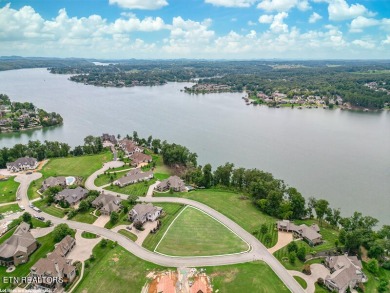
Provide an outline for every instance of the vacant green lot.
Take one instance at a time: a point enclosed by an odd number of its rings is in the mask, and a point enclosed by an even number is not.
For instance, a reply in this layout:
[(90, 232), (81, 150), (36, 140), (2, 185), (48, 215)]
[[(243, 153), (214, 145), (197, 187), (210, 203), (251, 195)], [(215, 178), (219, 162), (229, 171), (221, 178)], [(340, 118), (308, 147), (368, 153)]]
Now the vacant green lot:
[(206, 214), (192, 207), (186, 207), (175, 220), (155, 250), (160, 253), (176, 256), (204, 256), (237, 253), (248, 250), (249, 246), (240, 238), (223, 225), (213, 218)]
[(18, 182), (14, 181), (15, 177), (11, 177), (4, 181), (0, 181), (0, 203), (4, 203), (16, 201), (16, 192), (18, 188), (19, 184)]
[(17, 204), (8, 204), (10, 205), (0, 206), (0, 214), (8, 212), (13, 212), (20, 211), (19, 205)]
[[(195, 200), (205, 204), (211, 207), (234, 221), (250, 233), (258, 232), (263, 223), (267, 224), (269, 228), (269, 232), (272, 237), (271, 243), (267, 243), (267, 247), (272, 247), (277, 241), (277, 232), (274, 231), (275, 227), (276, 219), (261, 212), (254, 206), (250, 200), (246, 199), (241, 199), (240, 194), (212, 189), (208, 189), (206, 190), (198, 190), (187, 193), (161, 194), (157, 194), (157, 196), (176, 196), (183, 197)], [(262, 235), (255, 233), (261, 242), (264, 238)]]
[(138, 237), (134, 234), (127, 230), (123, 229), (122, 229), (117, 232), (123, 235), (131, 240), (135, 242), (136, 241)]
[[(103, 188), (112, 191), (129, 195), (141, 196), (145, 196), (147, 192), (150, 185), (154, 184), (157, 180), (158, 179), (154, 178), (148, 181), (139, 182), (135, 184), (131, 184), (126, 186), (122, 188), (116, 185), (110, 186)], [(119, 176), (118, 179), (120, 178)]]
[(157, 203), (156, 206), (162, 207), (164, 211), (163, 215), (160, 219), (162, 224), (159, 230), (154, 234), (148, 234), (148, 235), (142, 244), (142, 246), (152, 251), (154, 250), (157, 244), (160, 240), (170, 224), (183, 207), (183, 205), (171, 203)]
[(49, 206), (48, 207), (46, 199), (41, 199), (43, 200), (35, 201), (33, 204), (44, 212), (59, 218), (63, 218), (65, 215), (65, 210), (60, 208), (55, 207), (54, 203)]
[(101, 248), (99, 244), (94, 248), (93, 253), (96, 259), (92, 262), (88, 261), (88, 267), (85, 271), (84, 277), (74, 292), (81, 293), (118, 292), (116, 293), (140, 292), (143, 286), (148, 280), (146, 276), (151, 271), (166, 269), (157, 265), (141, 260), (119, 246), (112, 247), (112, 242), (110, 242), (105, 248)]
[(59, 158), (51, 159), (44, 167), (41, 172), (45, 178), (52, 176), (81, 176), (85, 182), (87, 177), (97, 170), (101, 168), (104, 162), (112, 160), (112, 152), (108, 151), (101, 154), (84, 156), (77, 157)]
[(233, 265), (214, 267), (206, 267), (206, 273), (211, 277), (211, 281), (213, 285), (213, 292), (219, 291), (220, 292), (238, 293), (249, 292), (263, 293), (286, 292), (290, 292), (267, 264), (266, 263), (259, 261), (249, 263)]

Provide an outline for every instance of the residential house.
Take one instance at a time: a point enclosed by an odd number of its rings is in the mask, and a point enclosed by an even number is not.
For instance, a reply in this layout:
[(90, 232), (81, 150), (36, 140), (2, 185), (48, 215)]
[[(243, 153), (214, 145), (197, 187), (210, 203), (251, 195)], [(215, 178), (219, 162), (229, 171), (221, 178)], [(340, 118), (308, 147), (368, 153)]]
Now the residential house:
[(25, 263), (28, 261), (29, 257), (37, 248), (37, 241), (29, 231), (30, 225), (24, 222), (22, 222), (16, 229), (13, 235), (3, 243), (0, 246), (0, 265), (5, 266), (17, 265)]
[(288, 220), (277, 221), (277, 226), (278, 230), (282, 231), (291, 232), (296, 236), (302, 238), (311, 246), (317, 245), (321, 243), (322, 243), (322, 238), (321, 234), (319, 234), (320, 229), (319, 229), (318, 225), (314, 224), (310, 226), (310, 227), (304, 224), (300, 225), (296, 225)]
[(126, 156), (129, 156), (135, 153), (140, 153), (144, 151), (144, 149), (136, 144), (134, 141), (128, 139), (124, 139), (120, 141), (119, 140), (119, 145), (123, 150), (124, 151)]
[(362, 283), (367, 281), (367, 278), (362, 271), (362, 262), (355, 256), (342, 255), (338, 256), (330, 256), (325, 259), (325, 266), (329, 268), (331, 275), (326, 276), (325, 281), (325, 285), (333, 292), (337, 292), (342, 293), (346, 292), (348, 288), (352, 290), (352, 289), (356, 287), (358, 283)]
[(118, 141), (117, 140), (115, 137), (115, 135), (110, 135), (106, 133), (104, 133), (101, 137), (102, 142), (109, 142), (115, 145), (116, 145)]
[[(63, 286), (73, 281), (76, 275), (76, 267), (71, 264), (71, 260), (65, 258), (66, 256), (76, 244), (75, 239), (68, 235), (61, 242), (57, 244), (55, 250), (44, 258), (39, 259), (30, 269), (30, 277), (34, 280), (32, 284), (33, 289), (41, 290), (45, 292), (53, 292), (60, 291)], [(54, 277), (62, 278), (63, 283), (55, 281)]]
[(146, 154), (139, 152), (137, 152), (129, 156), (130, 160), (131, 158), (131, 165), (135, 167), (142, 163), (148, 163), (152, 162), (152, 158), (150, 155), (146, 155)]
[(121, 208), (121, 199), (113, 195), (105, 194), (106, 193), (102, 193), (92, 202), (92, 206), (96, 208), (100, 211), (102, 215), (109, 215), (113, 212), (118, 212)]
[(177, 176), (172, 176), (164, 180), (156, 186), (156, 190), (160, 192), (163, 192), (172, 189), (173, 191), (180, 192), (185, 191), (187, 190), (185, 184), (183, 180)]
[(81, 187), (78, 187), (74, 189), (65, 189), (61, 191), (55, 196), (55, 200), (58, 201), (64, 201), (68, 203), (70, 205), (74, 205), (76, 204), (87, 196), (88, 192), (88, 190)]
[(7, 170), (13, 172), (17, 172), (25, 170), (32, 170), (38, 167), (38, 163), (37, 159), (28, 157), (22, 157), (13, 162), (10, 162), (6, 164)]
[(52, 187), (57, 186), (64, 187), (67, 185), (66, 180), (67, 179), (63, 176), (59, 176), (57, 177), (50, 177), (44, 180), (42, 184), (41, 191), (42, 192), (43, 192), (49, 188)]
[(152, 171), (142, 172), (141, 169), (137, 168), (130, 171), (123, 177), (119, 178), (118, 180), (114, 181), (114, 184), (119, 186), (122, 187), (139, 182), (144, 181), (151, 180), (154, 176), (154, 175)]
[(138, 204), (133, 207), (130, 211), (128, 215), (129, 216), (129, 220), (133, 222), (140, 222), (143, 224), (147, 221), (154, 221), (160, 216), (162, 212), (162, 208), (160, 207), (154, 206), (150, 203), (146, 204)]

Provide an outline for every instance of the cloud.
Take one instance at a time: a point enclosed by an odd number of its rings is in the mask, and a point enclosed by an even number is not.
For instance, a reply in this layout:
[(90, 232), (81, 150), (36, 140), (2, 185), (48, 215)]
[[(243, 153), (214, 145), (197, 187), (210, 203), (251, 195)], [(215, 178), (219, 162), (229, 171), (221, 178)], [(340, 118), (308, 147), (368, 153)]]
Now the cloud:
[(284, 32), (284, 33), (288, 32), (288, 25), (284, 23), (284, 19), (288, 17), (288, 13), (284, 12), (282, 12), (277, 14), (276, 14), (273, 19), (273, 21), (270, 26), (270, 30), (275, 33), (279, 33)]
[(122, 8), (131, 9), (155, 10), (156, 10), (168, 5), (168, 2), (165, 0), (109, 0), (109, 4), (113, 5), (114, 4), (115, 4)]
[(390, 35), (387, 35), (387, 38), (381, 42), (382, 44), (386, 45), (390, 45)]
[(315, 12), (313, 12), (309, 18), (309, 23), (314, 23), (323, 18), (322, 17), (322, 16)]
[(270, 11), (274, 11), (283, 12), (288, 11), (293, 8), (296, 7), (300, 10), (305, 11), (311, 8), (307, 0), (262, 0), (257, 6), (257, 8), (270, 12)]
[(261, 15), (258, 20), (261, 23), (272, 23), (273, 19), (274, 19), (274, 15)]
[(358, 39), (351, 42), (355, 45), (361, 47), (365, 49), (371, 49), (375, 48), (375, 44), (371, 42)]
[(328, 7), (329, 19), (333, 21), (341, 21), (355, 18), (359, 16), (367, 15), (370, 16), (374, 16), (374, 13), (369, 11), (366, 7), (360, 4), (354, 4), (348, 5), (348, 3), (344, 0), (328, 0), (330, 1)]
[(257, 24), (257, 23), (253, 21), (249, 21), (247, 22), (248, 26), (256, 26)]
[(378, 25), (380, 24), (380, 21), (372, 18), (367, 18), (363, 16), (358, 16), (357, 18), (353, 19), (350, 25), (350, 32), (362, 32), (364, 28), (365, 28)]
[(215, 6), (230, 7), (249, 7), (253, 5), (258, 0), (205, 0), (205, 3), (211, 4)]

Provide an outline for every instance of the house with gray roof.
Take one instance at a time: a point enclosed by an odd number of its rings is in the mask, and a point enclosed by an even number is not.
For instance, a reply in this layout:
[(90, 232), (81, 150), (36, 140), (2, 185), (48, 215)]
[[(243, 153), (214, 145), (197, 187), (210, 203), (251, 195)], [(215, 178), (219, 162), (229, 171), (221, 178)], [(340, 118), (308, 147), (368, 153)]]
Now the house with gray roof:
[(118, 212), (121, 208), (121, 200), (120, 198), (113, 195), (102, 193), (92, 202), (92, 206), (96, 208), (100, 211), (102, 215), (109, 215), (113, 212)]
[(57, 186), (64, 187), (67, 185), (65, 176), (61, 176), (55, 177), (51, 176), (43, 181), (40, 191), (43, 192), (48, 189), (48, 188)]
[(323, 242), (321, 234), (319, 234), (320, 229), (319, 229), (318, 225), (314, 224), (310, 226), (310, 227), (304, 224), (300, 225), (297, 225), (292, 222), (288, 220), (280, 220), (282, 221), (277, 221), (277, 227), (279, 231), (291, 232), (296, 236), (302, 238), (311, 246), (317, 245)]
[(143, 181), (147, 181), (153, 178), (154, 176), (153, 172), (152, 171), (142, 172), (141, 169), (137, 168), (137, 169), (130, 170), (126, 175), (118, 179), (119, 180), (114, 181), (114, 184), (119, 186), (122, 187), (126, 186), (130, 184), (134, 184)]
[(6, 164), (7, 170), (12, 172), (16, 172), (28, 170), (32, 170), (37, 168), (38, 167), (38, 163), (37, 159), (29, 157), (22, 157), (13, 162), (10, 162)]
[(187, 190), (185, 184), (183, 180), (177, 176), (170, 176), (170, 177), (166, 179), (161, 182), (156, 186), (156, 190), (160, 192), (163, 192), (171, 189), (176, 192), (182, 192)]
[(54, 197), (56, 201), (64, 201), (68, 203), (70, 205), (74, 205), (76, 204), (87, 196), (88, 192), (88, 190), (81, 187), (78, 187), (74, 189), (65, 189), (61, 191)]
[(125, 153), (126, 156), (129, 156), (137, 152), (141, 152), (140, 153), (144, 151), (144, 149), (136, 144), (135, 142), (126, 138), (120, 141), (119, 140), (119, 145)]
[(362, 271), (362, 262), (355, 256), (342, 255), (338, 256), (330, 256), (325, 259), (325, 266), (329, 268), (331, 275), (326, 276), (325, 280), (325, 284), (327, 288), (333, 292), (337, 292), (342, 293), (346, 292), (348, 288), (352, 290), (354, 288), (360, 283), (363, 283), (367, 281), (367, 278)]
[(129, 220), (133, 222), (140, 222), (143, 224), (147, 221), (154, 221), (160, 216), (162, 212), (162, 208), (157, 206), (154, 206), (150, 203), (146, 204), (138, 204), (133, 207), (130, 211), (128, 215), (129, 216)]
[(112, 135), (105, 133), (104, 132), (101, 138), (102, 142), (109, 142), (115, 145), (117, 144), (117, 138), (116, 140), (115, 135)]
[(17, 265), (25, 263), (28, 261), (29, 257), (37, 248), (37, 241), (29, 231), (30, 225), (24, 222), (22, 222), (16, 229), (13, 235), (3, 243), (0, 246), (0, 265), (5, 266)]
[(72, 282), (76, 276), (76, 267), (72, 265), (72, 261), (70, 259), (66, 259), (66, 256), (76, 244), (75, 239), (68, 235), (55, 246), (55, 250), (44, 258), (39, 259), (31, 268), (29, 277), (33, 278), (33, 282), (32, 285), (33, 289), (42, 290), (45, 292), (53, 292), (60, 291), (64, 284), (54, 281), (53, 277), (58, 277), (62, 279), (65, 284)]
[(129, 156), (130, 160), (131, 158), (131, 165), (135, 167), (136, 167), (140, 164), (144, 163), (148, 163), (152, 162), (152, 156), (139, 152), (137, 152)]

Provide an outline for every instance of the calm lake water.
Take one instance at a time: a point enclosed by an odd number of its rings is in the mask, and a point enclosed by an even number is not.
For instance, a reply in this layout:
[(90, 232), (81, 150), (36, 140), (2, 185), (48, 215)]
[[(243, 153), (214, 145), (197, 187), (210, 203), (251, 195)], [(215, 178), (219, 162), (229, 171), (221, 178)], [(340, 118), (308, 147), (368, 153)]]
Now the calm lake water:
[(332, 207), (340, 207), (344, 215), (350, 215), (356, 210), (380, 219), (381, 223), (390, 223), (390, 112), (366, 113), (317, 109), (282, 109), (248, 106), (241, 100), (242, 94), (189, 95), (179, 90), (189, 84), (173, 83), (157, 87), (111, 88), (88, 86), (69, 81), (68, 76), (51, 74), (45, 69), (26, 69), (0, 72), (0, 93), (8, 94), (13, 101), (30, 101), (39, 107), (60, 113), (64, 119), (64, 126), (18, 134), (0, 134), (0, 147), (9, 146), (31, 140), (57, 140), (66, 142), (73, 146), (83, 143), (83, 138), (89, 134), (100, 135), (104, 132), (125, 135), (137, 130), (140, 136), (147, 137), (148, 135), (185, 145), (198, 154), (200, 165), (209, 162), (215, 167), (228, 161), (240, 166), (265, 170), (284, 180), (288, 185), (296, 187), (306, 197), (312, 196), (328, 199)]

